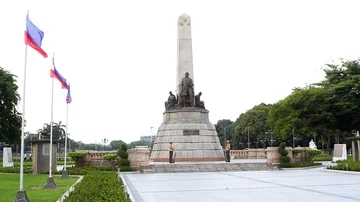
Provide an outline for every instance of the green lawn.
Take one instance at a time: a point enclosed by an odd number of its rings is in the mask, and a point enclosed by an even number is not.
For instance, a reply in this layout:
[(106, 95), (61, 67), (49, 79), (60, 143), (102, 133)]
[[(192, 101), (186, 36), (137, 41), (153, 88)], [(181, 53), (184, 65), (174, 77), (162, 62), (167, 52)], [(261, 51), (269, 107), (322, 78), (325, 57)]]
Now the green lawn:
[[(73, 176), (69, 179), (61, 179), (60, 176), (53, 176), (55, 183), (59, 188), (52, 190), (44, 190), (41, 188), (45, 185), (48, 175), (38, 175), (24, 174), (24, 188), (30, 201), (43, 202), (51, 202), (55, 201), (61, 197), (63, 193), (67, 191), (71, 185), (75, 183), (78, 178)], [(19, 174), (5, 173), (0, 173), (0, 187), (1, 187), (0, 191), (1, 201), (13, 201), (19, 188)]]

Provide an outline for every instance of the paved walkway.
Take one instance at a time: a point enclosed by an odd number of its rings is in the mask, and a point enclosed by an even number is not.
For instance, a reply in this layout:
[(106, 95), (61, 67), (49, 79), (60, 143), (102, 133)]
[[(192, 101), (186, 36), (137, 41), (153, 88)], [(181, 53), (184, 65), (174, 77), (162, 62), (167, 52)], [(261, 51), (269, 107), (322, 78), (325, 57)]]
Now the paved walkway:
[(198, 173), (173, 173), (139, 174), (123, 174), (123, 178), (128, 187), (132, 198), (137, 202), (198, 202), (237, 201), (245, 201), (250, 202), (255, 201), (278, 202), (282, 201), (301, 202), (318, 202), (322, 201), (331, 202), (349, 202), (360, 201), (360, 175), (353, 175), (336, 172), (325, 172), (324, 168), (317, 169), (297, 170), (261, 171), (220, 172)]

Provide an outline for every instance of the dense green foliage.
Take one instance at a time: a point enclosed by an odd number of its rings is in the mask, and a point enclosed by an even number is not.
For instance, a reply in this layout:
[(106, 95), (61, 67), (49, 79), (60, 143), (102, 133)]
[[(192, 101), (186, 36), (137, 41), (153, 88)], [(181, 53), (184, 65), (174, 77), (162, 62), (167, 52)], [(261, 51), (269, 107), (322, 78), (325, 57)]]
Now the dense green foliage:
[[(1, 165), (0, 169), (0, 173), (20, 173), (20, 167), (21, 166), (17, 165), (13, 167), (2, 167)], [(23, 172), (26, 173), (30, 174), (31, 172), (32, 174), (32, 166), (24, 166), (23, 168)]]
[(116, 160), (117, 156), (116, 154), (107, 154), (103, 155), (103, 157), (104, 160), (112, 161)]
[(241, 114), (235, 122), (227, 119), (219, 120), (215, 126), (221, 143), (223, 144), (225, 137), (232, 143), (234, 149), (243, 149), (248, 147), (248, 142), (250, 142), (250, 148), (257, 148), (273, 146), (277, 146), (284, 141), (287, 145), (307, 147), (311, 139), (313, 139), (317, 147), (322, 150), (326, 149), (330, 150), (335, 143), (346, 143), (350, 149), (350, 143), (345, 141), (345, 138), (353, 135), (354, 130), (360, 130), (360, 88), (360, 65), (358, 60), (352, 61), (347, 61), (343, 60), (338, 64), (327, 64), (323, 69), (326, 77), (321, 81), (307, 86), (303, 88), (295, 88), (292, 93), (283, 99), (273, 104), (267, 104), (261, 103)]
[(322, 153), (320, 150), (309, 150), (305, 151), (313, 158), (314, 156), (319, 155)]
[(127, 145), (124, 143), (120, 145), (120, 150), (125, 151), (123, 152), (127, 152)]
[(130, 167), (130, 161), (128, 159), (127, 146), (126, 144), (122, 144), (121, 143), (120, 148), (117, 153), (120, 158), (119, 163), (120, 167), (120, 171), (130, 171), (134, 170)]
[(290, 161), (290, 157), (288, 155), (288, 151), (286, 151), (285, 146), (286, 146), (285, 143), (281, 143), (278, 149), (278, 151), (280, 154), (280, 167), (285, 168), (292, 167), (292, 165)]
[(16, 83), (16, 76), (0, 67), (0, 142), (6, 142), (9, 144), (15, 144), (20, 142), (21, 130), (21, 120), (22, 122), (21, 114), (17, 110), (17, 106), (19, 102), (20, 98), (18, 92), (18, 87)]
[(335, 166), (329, 166), (328, 169), (338, 170), (355, 171), (360, 172), (360, 161), (354, 161), (351, 159), (346, 159), (348, 160), (337, 161), (337, 165)]
[[(233, 123), (233, 122), (228, 119), (222, 119), (224, 120), (219, 120), (215, 126), (217, 133), (221, 144), (225, 149), (226, 144), (226, 140), (228, 139), (230, 140), (234, 136), (232, 130), (231, 132), (231, 127)], [(237, 147), (234, 145), (231, 146), (235, 147), (233, 146)]]
[(120, 149), (117, 151), (117, 155), (122, 159), (127, 159), (128, 157), (128, 153), (127, 152)]
[[(67, 173), (70, 175), (84, 175), (88, 173), (89, 172), (109, 171), (117, 171), (116, 168), (111, 167), (99, 166), (85, 166), (83, 167), (71, 167), (67, 168)], [(58, 171), (57, 174), (61, 174), (62, 172), (63, 171)]]
[(332, 161), (332, 156), (327, 154), (319, 154), (315, 155), (312, 159), (314, 161)]
[(75, 161), (76, 161), (84, 157), (86, 153), (82, 152), (69, 152), (67, 155), (73, 159)]
[(75, 186), (75, 190), (70, 193), (69, 197), (65, 199), (65, 202), (75, 202), (84, 201), (101, 202), (105, 201), (122, 202), (131, 202), (127, 195), (124, 191), (122, 182), (118, 180), (118, 175), (114, 172), (108, 172), (102, 171), (104, 172), (88, 172), (80, 183)]

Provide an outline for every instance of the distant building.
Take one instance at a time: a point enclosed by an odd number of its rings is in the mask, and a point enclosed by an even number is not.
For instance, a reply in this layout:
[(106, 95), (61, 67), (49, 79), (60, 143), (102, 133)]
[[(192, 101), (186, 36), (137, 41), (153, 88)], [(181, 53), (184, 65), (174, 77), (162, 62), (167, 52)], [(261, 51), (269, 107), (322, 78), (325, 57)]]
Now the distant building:
[(150, 135), (152, 136), (142, 136), (140, 137), (140, 141), (141, 141), (145, 142), (150, 143), (155, 141), (155, 135)]

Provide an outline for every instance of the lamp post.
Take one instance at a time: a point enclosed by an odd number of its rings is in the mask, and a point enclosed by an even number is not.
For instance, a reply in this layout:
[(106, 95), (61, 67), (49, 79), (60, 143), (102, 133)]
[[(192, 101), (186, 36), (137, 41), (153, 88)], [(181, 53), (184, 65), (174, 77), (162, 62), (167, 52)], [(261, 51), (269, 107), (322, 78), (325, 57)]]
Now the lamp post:
[(108, 141), (108, 139), (104, 138), (101, 140), (103, 144), (103, 151), (105, 151), (105, 145)]
[(274, 143), (273, 137), (273, 133), (275, 133), (271, 130), (273, 129), (269, 129), (266, 133), (265, 131), (266, 134), (270, 134), (270, 146), (273, 147), (273, 141)]
[(292, 131), (293, 139), (293, 148), (295, 148), (295, 141), (297, 138), (295, 136), (294, 129), (294, 127)]
[(250, 140), (249, 131), (249, 127), (246, 129), (248, 129), (247, 133), (248, 137), (248, 149), (250, 149)]

